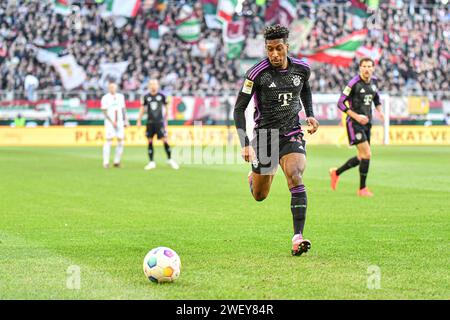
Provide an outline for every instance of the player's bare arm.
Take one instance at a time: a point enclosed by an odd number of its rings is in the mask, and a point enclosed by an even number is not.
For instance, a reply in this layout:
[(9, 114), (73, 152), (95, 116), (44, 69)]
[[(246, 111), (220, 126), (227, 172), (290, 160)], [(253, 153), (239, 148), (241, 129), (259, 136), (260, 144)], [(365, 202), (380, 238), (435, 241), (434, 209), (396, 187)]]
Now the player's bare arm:
[(347, 113), (348, 117), (349, 116), (356, 121), (362, 125), (364, 125), (368, 123), (369, 121), (368, 117), (364, 116), (366, 115), (359, 114), (350, 109), (348, 109), (346, 113)]
[(138, 116), (137, 121), (137, 125), (139, 128), (142, 124), (142, 118), (145, 111), (145, 108), (143, 104), (141, 102), (141, 105)]
[(319, 122), (313, 117), (308, 117), (306, 120), (307, 125), (310, 127), (307, 131), (309, 134), (313, 134), (318, 130), (319, 126)]
[(107, 111), (106, 110), (102, 110), (102, 111), (104, 115), (106, 120), (110, 122), (113, 126), (115, 128), (117, 128), (117, 122), (112, 120), (107, 113)]
[(243, 158), (246, 162), (250, 162), (254, 160), (255, 158), (255, 152), (253, 147), (249, 145), (250, 146), (244, 146), (241, 150), (241, 154)]
[(127, 127), (129, 126), (129, 121), (126, 110), (126, 109), (125, 105), (123, 109), (123, 114), (124, 126)]
[(302, 90), (300, 96), (301, 101), (304, 107), (306, 116), (306, 122), (308, 127), (307, 131), (309, 134), (313, 134), (317, 131), (319, 126), (319, 122), (315, 119), (313, 111), (312, 100), (312, 95), (309, 83), (307, 80), (302, 88)]
[(375, 107), (375, 108), (378, 113), (378, 114), (384, 123), (384, 121), (385, 117), (384, 114), (382, 110), (382, 105), (378, 105), (376, 106)]

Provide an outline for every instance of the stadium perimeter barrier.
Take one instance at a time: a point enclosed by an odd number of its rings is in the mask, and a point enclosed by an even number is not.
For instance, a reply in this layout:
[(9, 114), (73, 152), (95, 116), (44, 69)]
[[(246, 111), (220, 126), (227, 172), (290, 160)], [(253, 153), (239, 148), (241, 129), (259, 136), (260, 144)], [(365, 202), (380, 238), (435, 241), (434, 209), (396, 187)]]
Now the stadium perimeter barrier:
[[(28, 101), (21, 92), (0, 92), (0, 146), (100, 146), (104, 141), (103, 115), (100, 109), (100, 99), (104, 92), (82, 92), (56, 93), (41, 91), (36, 93), (34, 101)], [(375, 111), (373, 121), (372, 144), (411, 145), (450, 145), (450, 101), (439, 98), (439, 94), (422, 96), (413, 95), (401, 96), (382, 94), (381, 99), (386, 117), (383, 123)], [(236, 98), (234, 94), (224, 94), (220, 96), (205, 96), (173, 93), (168, 95), (168, 136), (173, 143), (180, 146), (193, 145), (213, 145), (238, 144), (238, 139), (233, 123), (233, 107)], [(326, 144), (343, 145), (347, 144), (345, 129), (345, 119), (336, 106), (339, 94), (313, 94), (315, 116), (321, 123), (320, 131), (311, 136), (306, 133), (305, 138), (309, 144)], [(138, 128), (134, 125), (139, 111), (140, 103), (140, 94), (136, 92), (125, 93), (128, 115), (132, 125), (126, 129), (126, 141), (128, 145), (146, 145), (145, 128)], [(251, 137), (254, 124), (252, 118), (254, 106), (252, 101), (247, 110), (247, 131)], [(13, 128), (14, 118), (20, 113), (26, 120), (26, 128)], [(305, 120), (305, 115), (301, 111), (300, 118)]]

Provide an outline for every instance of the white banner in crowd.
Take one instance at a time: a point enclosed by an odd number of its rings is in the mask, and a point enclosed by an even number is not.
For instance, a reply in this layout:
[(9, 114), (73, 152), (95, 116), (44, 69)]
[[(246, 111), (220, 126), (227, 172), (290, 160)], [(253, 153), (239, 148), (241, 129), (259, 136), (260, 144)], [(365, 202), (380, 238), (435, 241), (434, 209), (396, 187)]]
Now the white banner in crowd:
[(246, 40), (245, 55), (250, 58), (263, 58), (265, 55), (265, 46), (264, 39), (262, 35), (258, 35), (255, 39), (249, 38)]
[(123, 62), (111, 63), (103, 63), (100, 65), (101, 77), (100, 82), (100, 86), (104, 88), (107, 84), (107, 81), (111, 78), (112, 78), (118, 81), (120, 80), (123, 74), (126, 70), (128, 66), (129, 62), (127, 61), (121, 61)]
[(52, 65), (59, 74), (63, 85), (65, 89), (70, 90), (75, 88), (81, 85), (86, 79), (86, 74), (83, 68), (79, 65), (77, 63), (73, 55), (68, 55), (56, 58), (52, 61)]

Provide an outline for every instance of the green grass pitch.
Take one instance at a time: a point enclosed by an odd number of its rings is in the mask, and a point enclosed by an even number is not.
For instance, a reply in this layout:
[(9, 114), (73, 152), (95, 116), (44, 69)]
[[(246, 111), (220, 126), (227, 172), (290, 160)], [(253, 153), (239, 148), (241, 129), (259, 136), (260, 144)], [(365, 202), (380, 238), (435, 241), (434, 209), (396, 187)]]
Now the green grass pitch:
[[(312, 241), (312, 250), (299, 258), (290, 256), (292, 225), (289, 194), (284, 177), (279, 169), (268, 198), (260, 204), (252, 199), (247, 183), (248, 165), (182, 165), (178, 172), (166, 166), (164, 150), (160, 147), (155, 150), (158, 167), (149, 172), (142, 170), (147, 161), (145, 148), (126, 147), (123, 159), (124, 168), (104, 170), (101, 166), (101, 148), (0, 148), (0, 299), (450, 299), (450, 147), (374, 147), (367, 184), (375, 194), (375, 198), (357, 198), (356, 193), (359, 179), (357, 168), (342, 175), (337, 192), (329, 189), (328, 167), (341, 165), (356, 152), (353, 148), (329, 146), (310, 146), (304, 179), (308, 194), (308, 209), (305, 236)], [(172, 284), (156, 285), (146, 279), (142, 270), (143, 259), (148, 250), (158, 246), (169, 246), (181, 256), (182, 266), (181, 277)], [(81, 289), (68, 289), (67, 283), (72, 277), (68, 270), (69, 266), (79, 266)], [(378, 289), (368, 286), (371, 282), (370, 265), (380, 269)]]

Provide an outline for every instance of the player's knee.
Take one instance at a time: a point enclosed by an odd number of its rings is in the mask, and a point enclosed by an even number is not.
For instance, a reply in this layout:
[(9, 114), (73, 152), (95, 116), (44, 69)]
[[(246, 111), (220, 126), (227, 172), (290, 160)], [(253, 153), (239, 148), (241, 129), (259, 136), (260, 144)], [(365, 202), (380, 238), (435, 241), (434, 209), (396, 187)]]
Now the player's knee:
[(296, 186), (303, 184), (302, 179), (302, 177), (300, 173), (295, 173), (287, 176), (287, 180), (288, 186), (290, 189)]
[(254, 199), (259, 202), (260, 202), (266, 199), (268, 195), (268, 193), (266, 192), (260, 192), (262, 191), (256, 192), (254, 190), (253, 195)]
[(368, 150), (362, 153), (364, 154), (361, 155), (361, 159), (363, 159), (370, 160), (371, 156), (371, 152), (372, 151)]

